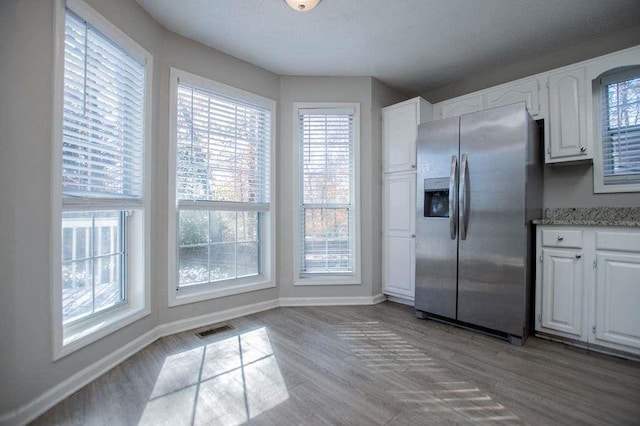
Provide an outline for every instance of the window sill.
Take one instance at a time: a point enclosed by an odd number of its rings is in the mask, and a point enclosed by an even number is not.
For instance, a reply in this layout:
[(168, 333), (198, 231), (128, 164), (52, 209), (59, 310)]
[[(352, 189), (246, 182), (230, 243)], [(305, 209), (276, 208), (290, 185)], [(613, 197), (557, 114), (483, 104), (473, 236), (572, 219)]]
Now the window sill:
[(276, 287), (275, 281), (259, 277), (255, 280), (239, 283), (236, 281), (223, 285), (212, 283), (199, 285), (195, 285), (191, 287), (184, 287), (177, 291), (171, 291), (169, 301), (169, 307), (178, 306), (203, 301), (251, 292)]
[(327, 286), (350, 285), (361, 285), (361, 281), (359, 277), (339, 276), (308, 276), (304, 277), (298, 277), (294, 282), (294, 286)]
[(600, 182), (596, 182), (594, 189), (594, 194), (619, 193), (627, 193), (640, 192), (640, 184), (624, 184), (610, 185), (606, 185)]
[(71, 329), (63, 330), (63, 341), (61, 347), (56, 347), (53, 352), (53, 361), (57, 360), (78, 350), (122, 328), (150, 314), (150, 309), (147, 307), (133, 307), (128, 304), (118, 309), (109, 311), (95, 317), (87, 320), (80, 324), (74, 325)]

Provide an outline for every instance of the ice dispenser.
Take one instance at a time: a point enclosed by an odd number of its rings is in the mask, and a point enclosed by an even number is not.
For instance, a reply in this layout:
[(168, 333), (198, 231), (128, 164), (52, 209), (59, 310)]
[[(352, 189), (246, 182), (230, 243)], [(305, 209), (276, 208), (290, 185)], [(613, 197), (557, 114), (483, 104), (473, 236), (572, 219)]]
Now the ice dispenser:
[(450, 178), (446, 177), (438, 178), (424, 179), (424, 217), (449, 217), (449, 188)]

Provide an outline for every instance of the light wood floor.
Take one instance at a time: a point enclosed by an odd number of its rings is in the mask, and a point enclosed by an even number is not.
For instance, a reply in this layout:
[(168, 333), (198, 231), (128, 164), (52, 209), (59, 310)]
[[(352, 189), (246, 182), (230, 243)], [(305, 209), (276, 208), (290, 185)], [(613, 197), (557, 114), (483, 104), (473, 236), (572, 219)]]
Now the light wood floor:
[(524, 347), (514, 347), (500, 340), (435, 322), (415, 320), (412, 308), (387, 302), (376, 306), (281, 308), (229, 321), (236, 329), (200, 340), (190, 331), (159, 340), (65, 400), (36, 420), (35, 424), (129, 425), (254, 424), (298, 425), (351, 424), (371, 425), (488, 424), (541, 424), (604, 425), (640, 424), (640, 363), (587, 352), (531, 337)]

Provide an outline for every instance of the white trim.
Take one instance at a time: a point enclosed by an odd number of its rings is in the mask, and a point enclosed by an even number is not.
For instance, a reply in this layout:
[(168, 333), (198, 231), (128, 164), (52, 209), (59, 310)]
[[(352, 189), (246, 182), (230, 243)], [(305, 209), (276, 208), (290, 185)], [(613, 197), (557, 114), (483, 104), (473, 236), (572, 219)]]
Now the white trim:
[(77, 391), (109, 370), (133, 355), (158, 339), (158, 333), (157, 328), (155, 328), (123, 346), (92, 364), (25, 404), (19, 407), (11, 413), (6, 413), (0, 416), (0, 425), (21, 424), (25, 424), (30, 422), (62, 400)]
[[(336, 102), (293, 102), (293, 142), (292, 146), (294, 162), (293, 171), (294, 175), (293, 184), (293, 208), (295, 220), (293, 236), (294, 269), (294, 286), (357, 285), (361, 285), (361, 236), (360, 183), (361, 179), (360, 170), (360, 141), (361, 137), (360, 118), (360, 103)], [(306, 275), (301, 278), (300, 267), (300, 219), (299, 215), (300, 207), (300, 165), (299, 118), (300, 110), (341, 111), (349, 110), (354, 112), (354, 169), (353, 196), (354, 202), (353, 209), (354, 222), (353, 226), (355, 235), (354, 242), (354, 275), (340, 275), (320, 274), (316, 276)]]
[(262, 276), (257, 276), (258, 281), (253, 280), (242, 283), (243, 278), (232, 280), (226, 286), (216, 283), (197, 285), (182, 288), (178, 291), (174, 288), (168, 289), (175, 294), (171, 306), (177, 306), (223, 297), (241, 294), (276, 287), (275, 281), (266, 279)]
[(382, 293), (371, 297), (357, 297), (283, 298), (269, 300), (196, 317), (179, 320), (165, 324), (161, 324), (102, 358), (30, 401), (18, 407), (14, 410), (0, 414), (0, 426), (29, 423), (52, 407), (130, 357), (162, 337), (197, 328), (210, 324), (218, 323), (280, 307), (307, 306), (327, 306), (374, 305), (385, 301), (386, 297)]
[(375, 296), (345, 297), (287, 297), (279, 299), (281, 307), (293, 307), (316, 306), (348, 306), (373, 305), (382, 302), (379, 294)]
[[(605, 185), (604, 181), (602, 136), (603, 132), (602, 126), (603, 122), (602, 117), (602, 85), (612, 81), (606, 81), (606, 77), (602, 78), (601, 75), (617, 68), (630, 67), (640, 67), (640, 59), (636, 58), (628, 58), (623, 55), (617, 61), (610, 57), (604, 70), (601, 65), (600, 69), (602, 72), (591, 80), (593, 118), (592, 135), (594, 151), (593, 179), (594, 183), (594, 193), (615, 193), (640, 192), (640, 184), (623, 184)], [(640, 73), (640, 68), (634, 68), (634, 74)]]
[(380, 293), (378, 294), (373, 296), (372, 299), (372, 303), (373, 305), (378, 304), (384, 302), (388, 300), (387, 296), (382, 293)]
[[(153, 59), (152, 55), (82, 0), (67, 0), (66, 5), (64, 0), (54, 0), (54, 23), (53, 45), (54, 53), (53, 64), (52, 129), (51, 226), (50, 245), (51, 263), (51, 294), (52, 360), (56, 360), (150, 314), (150, 290), (151, 186), (152, 176), (151, 172), (152, 156), (151, 148), (152, 126)], [(131, 229), (137, 229), (141, 238), (135, 236), (133, 231), (127, 242), (129, 250), (135, 245), (135, 253), (142, 253), (142, 258), (134, 261), (140, 267), (129, 272), (128, 304), (126, 308), (115, 311), (114, 316), (96, 326), (95, 322), (89, 326), (96, 330), (77, 338), (71, 338), (69, 343), (64, 344), (64, 335), (61, 300), (62, 296), (61, 272), (61, 239), (62, 185), (62, 132), (64, 84), (64, 45), (66, 12), (68, 8), (143, 63), (145, 68), (144, 129), (144, 194), (143, 201), (144, 217)], [(127, 262), (131, 264), (132, 255)]]
[(314, 276), (312, 274), (303, 276), (299, 276), (299, 271), (298, 276), (294, 281), (293, 285), (302, 287), (307, 286), (327, 286), (329, 285), (334, 286), (357, 285), (361, 285), (361, 280), (357, 277), (349, 275), (333, 275), (327, 274), (327, 276), (318, 274)]
[(151, 57), (150, 53), (104, 17), (98, 12), (82, 0), (66, 0), (66, 7), (104, 35), (112, 41), (117, 44), (129, 54), (134, 57), (143, 64), (146, 64), (148, 59)]
[(388, 295), (386, 297), (388, 301), (397, 303), (409, 306), (415, 306), (414, 301), (413, 299), (406, 297), (404, 297), (386, 294)]
[(224, 311), (207, 314), (196, 317), (175, 321), (170, 323), (157, 326), (159, 337), (162, 337), (181, 332), (190, 330), (208, 325), (230, 320), (249, 315), (277, 308), (281, 305), (278, 299), (265, 301), (230, 309)]
[[(168, 276), (168, 306), (172, 307), (227, 296), (276, 287), (276, 150), (276, 125), (277, 103), (273, 100), (172, 67), (170, 71), (169, 111), (168, 190)], [(182, 288), (177, 292), (178, 284), (177, 213), (178, 203), (176, 199), (176, 138), (177, 130), (176, 114), (178, 85), (180, 81), (231, 98), (237, 99), (269, 110), (271, 117), (269, 188), (269, 210), (265, 211), (266, 203), (247, 207), (246, 210), (255, 210), (263, 212), (265, 223), (261, 252), (262, 262), (262, 273), (255, 278), (240, 278), (227, 284), (211, 283)], [(241, 203), (221, 203), (223, 209), (231, 208)], [(189, 205), (189, 201), (180, 203)], [(245, 209), (244, 205), (238, 209)]]

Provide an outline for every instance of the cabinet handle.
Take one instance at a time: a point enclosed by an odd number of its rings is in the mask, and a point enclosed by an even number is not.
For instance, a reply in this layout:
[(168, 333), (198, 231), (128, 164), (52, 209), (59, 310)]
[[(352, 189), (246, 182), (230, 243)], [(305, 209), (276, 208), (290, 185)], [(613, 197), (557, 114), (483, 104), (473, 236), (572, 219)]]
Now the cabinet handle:
[(411, 238), (415, 238), (416, 236), (417, 235), (413, 234), (412, 233)]
[(586, 153), (586, 147), (582, 147), (581, 146), (580, 151), (584, 153), (585, 151)]
[(411, 168), (415, 169), (417, 167), (415, 166), (417, 165), (413, 164), (412, 163)]
[(557, 239), (559, 241), (563, 241), (564, 237), (562, 236), (558, 236)]
[(578, 259), (582, 258), (581, 257), (581, 254), (575, 254), (575, 258)]

